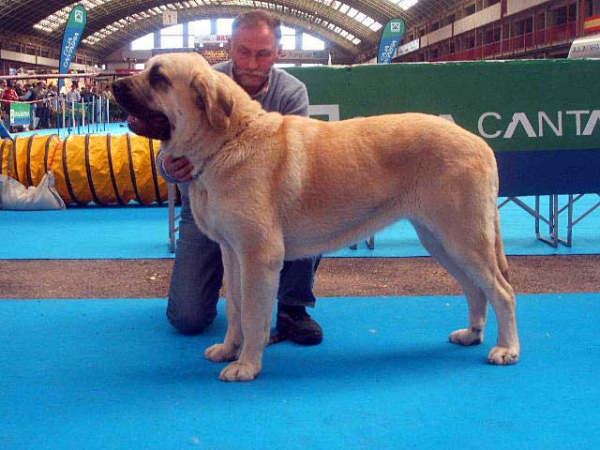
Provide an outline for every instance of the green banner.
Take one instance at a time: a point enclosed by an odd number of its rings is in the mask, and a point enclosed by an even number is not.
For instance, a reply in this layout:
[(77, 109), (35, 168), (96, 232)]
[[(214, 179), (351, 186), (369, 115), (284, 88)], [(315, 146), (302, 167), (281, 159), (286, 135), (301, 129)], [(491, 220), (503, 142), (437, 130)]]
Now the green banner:
[(377, 61), (378, 64), (389, 64), (398, 48), (404, 36), (406, 27), (403, 19), (396, 18), (389, 21), (384, 28), (381, 35)]
[(15, 126), (30, 125), (30, 104), (26, 103), (10, 103), (10, 125)]
[[(87, 22), (87, 11), (83, 5), (76, 5), (71, 11), (64, 31), (61, 56), (59, 67), (59, 73), (63, 74), (67, 73), (71, 63), (75, 55), (76, 50), (81, 39)], [(63, 86), (64, 80), (61, 78), (58, 85), (59, 89)]]
[(422, 112), (442, 116), (483, 137), (496, 152), (574, 149), (600, 149), (600, 83), (594, 82), (600, 72), (600, 60), (515, 60), (511, 61), (486, 61), (431, 64), (427, 63), (334, 67), (286, 68), (307, 85), (311, 105), (321, 115), (342, 119), (391, 113)]

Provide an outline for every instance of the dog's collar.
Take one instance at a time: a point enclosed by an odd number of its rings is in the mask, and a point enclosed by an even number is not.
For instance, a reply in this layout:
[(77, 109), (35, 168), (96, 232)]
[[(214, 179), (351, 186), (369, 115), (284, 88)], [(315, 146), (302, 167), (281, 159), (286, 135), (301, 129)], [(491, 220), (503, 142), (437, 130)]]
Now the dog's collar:
[(231, 142), (238, 138), (249, 128), (252, 123), (267, 113), (262, 112), (248, 122), (247, 122), (245, 126), (241, 128), (238, 131), (235, 136), (227, 140), (220, 146), (218, 150), (207, 158), (196, 172), (196, 173), (192, 175), (192, 181), (199, 179), (203, 172), (208, 162), (212, 159), (213, 155), (218, 153), (227, 145)]

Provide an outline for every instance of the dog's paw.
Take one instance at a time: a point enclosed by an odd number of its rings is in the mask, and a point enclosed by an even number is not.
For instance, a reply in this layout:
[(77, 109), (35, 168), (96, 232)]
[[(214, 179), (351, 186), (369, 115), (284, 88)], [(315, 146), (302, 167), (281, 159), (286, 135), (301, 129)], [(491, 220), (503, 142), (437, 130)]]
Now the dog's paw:
[(467, 329), (462, 329), (454, 331), (449, 337), (449, 340), (453, 343), (465, 346), (480, 345), (483, 341), (483, 333), (481, 330)]
[(215, 344), (205, 350), (204, 356), (209, 360), (215, 362), (235, 361), (238, 357), (238, 352), (235, 347), (224, 344)]
[(259, 374), (260, 370), (256, 365), (248, 363), (242, 363), (237, 361), (230, 364), (224, 369), (222, 371), (219, 378), (223, 381), (251, 381), (255, 379)]
[(509, 365), (516, 364), (519, 359), (519, 350), (512, 348), (499, 346), (495, 346), (491, 351), (488, 357), (488, 363), (496, 365)]

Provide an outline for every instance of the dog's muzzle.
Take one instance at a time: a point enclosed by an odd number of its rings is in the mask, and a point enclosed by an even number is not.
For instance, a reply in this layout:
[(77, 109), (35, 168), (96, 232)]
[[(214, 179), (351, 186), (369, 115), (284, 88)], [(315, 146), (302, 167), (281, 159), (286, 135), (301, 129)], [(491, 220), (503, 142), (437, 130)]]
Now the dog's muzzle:
[(127, 119), (129, 129), (136, 134), (153, 139), (157, 139), (163, 141), (168, 141), (171, 137), (171, 125), (166, 115), (159, 111), (153, 110), (144, 106), (139, 99), (136, 98), (132, 90), (129, 86), (127, 79), (115, 81), (112, 86), (113, 93), (117, 102), (129, 115)]

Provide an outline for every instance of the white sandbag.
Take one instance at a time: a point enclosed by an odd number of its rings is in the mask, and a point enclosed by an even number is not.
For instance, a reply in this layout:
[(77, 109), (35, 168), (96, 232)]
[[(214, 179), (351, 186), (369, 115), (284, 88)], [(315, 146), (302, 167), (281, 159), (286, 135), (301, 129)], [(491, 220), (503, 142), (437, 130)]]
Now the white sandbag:
[(45, 174), (37, 187), (31, 187), (27, 188), (16, 180), (5, 175), (0, 174), (0, 209), (9, 210), (53, 210), (66, 209), (65, 204), (55, 188), (55, 180), (52, 171)]

